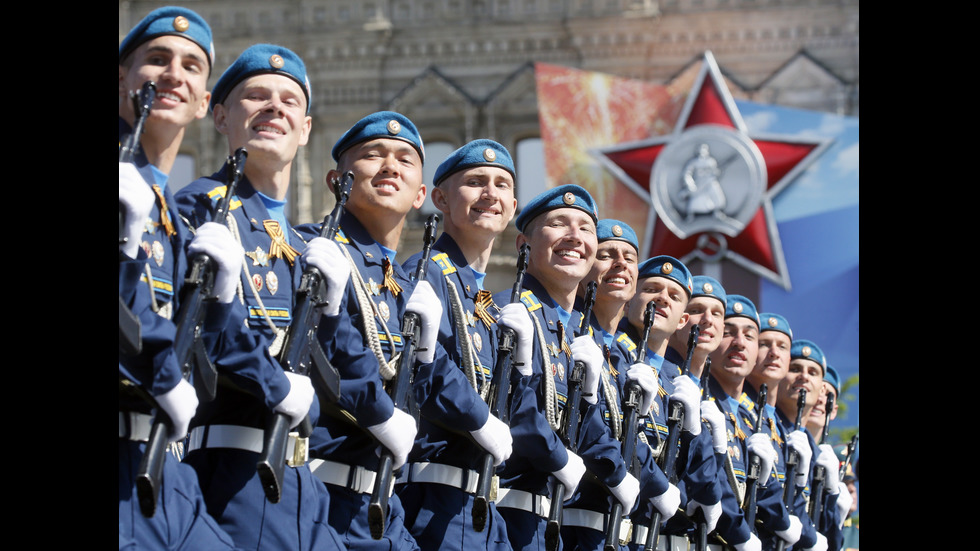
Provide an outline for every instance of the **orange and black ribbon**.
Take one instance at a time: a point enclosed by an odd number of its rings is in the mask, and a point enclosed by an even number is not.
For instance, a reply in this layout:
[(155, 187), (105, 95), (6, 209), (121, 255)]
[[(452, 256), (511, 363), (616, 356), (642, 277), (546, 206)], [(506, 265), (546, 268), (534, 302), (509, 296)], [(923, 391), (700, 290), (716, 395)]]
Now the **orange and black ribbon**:
[(475, 298), (474, 315), (483, 322), (488, 330), (495, 321), (494, 317), (489, 313), (488, 309), (495, 306), (492, 297), (492, 292), (482, 289), (477, 292), (477, 294)]
[(264, 220), (263, 225), (272, 240), (270, 247), (269, 256), (275, 258), (285, 258), (292, 265), (296, 256), (300, 253), (286, 242), (281, 228), (278, 222), (274, 220)]
[(783, 440), (779, 435), (774, 419), (771, 416), (768, 418), (771, 431), (771, 439), (776, 442), (780, 446), (782, 446)]
[(152, 188), (156, 195), (160, 206), (160, 224), (164, 227), (166, 234), (170, 237), (174, 236), (176, 233), (169, 211), (166, 201), (161, 189), (157, 184), (153, 184)]
[(564, 326), (560, 320), (557, 323), (558, 333), (559, 331), (558, 338), (562, 350), (570, 357), (573, 356), (569, 346), (566, 341), (565, 336), (565, 330)]
[(393, 268), (391, 263), (387, 256), (385, 256), (382, 263), (382, 266), (384, 274), (384, 281), (381, 287), (385, 288), (391, 292), (393, 296), (397, 296), (403, 290), (394, 278), (393, 275)]

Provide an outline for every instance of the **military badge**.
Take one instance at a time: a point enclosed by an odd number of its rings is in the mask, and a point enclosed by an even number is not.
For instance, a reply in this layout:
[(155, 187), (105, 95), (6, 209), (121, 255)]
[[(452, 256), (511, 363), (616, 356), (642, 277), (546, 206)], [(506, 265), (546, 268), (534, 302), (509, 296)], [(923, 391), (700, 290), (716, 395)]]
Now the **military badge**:
[(380, 302), (378, 305), (378, 310), (380, 315), (385, 322), (389, 321), (390, 315), (390, 310), (386, 302)]
[(245, 255), (253, 260), (253, 266), (262, 266), (264, 267), (269, 265), (269, 255), (260, 247), (262, 246), (257, 246), (255, 251), (246, 251)]
[(263, 280), (260, 274), (253, 274), (251, 279), (253, 284), (257, 291), (261, 291), (263, 284)]
[(266, 275), (266, 284), (268, 289), (271, 294), (275, 295), (278, 289), (278, 278), (274, 271), (269, 271)]
[(140, 245), (144, 252), (147, 257), (152, 257), (152, 253), (150, 245), (146, 240), (142, 241)]
[(482, 338), (480, 334), (474, 331), (471, 336), (474, 347), (478, 352), (482, 350)]
[(155, 240), (151, 247), (152, 253), (152, 257), (157, 264), (159, 266), (163, 264), (165, 255), (165, 250), (161, 242)]

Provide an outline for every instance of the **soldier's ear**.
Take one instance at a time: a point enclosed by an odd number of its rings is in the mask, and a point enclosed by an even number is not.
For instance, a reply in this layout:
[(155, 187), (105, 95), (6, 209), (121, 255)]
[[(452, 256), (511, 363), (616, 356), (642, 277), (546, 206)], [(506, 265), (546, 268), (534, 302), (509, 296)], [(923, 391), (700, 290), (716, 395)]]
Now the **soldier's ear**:
[(440, 187), (433, 187), (431, 193), (431, 199), (434, 206), (444, 213), (448, 213), (448, 203), (446, 198), (445, 193)]

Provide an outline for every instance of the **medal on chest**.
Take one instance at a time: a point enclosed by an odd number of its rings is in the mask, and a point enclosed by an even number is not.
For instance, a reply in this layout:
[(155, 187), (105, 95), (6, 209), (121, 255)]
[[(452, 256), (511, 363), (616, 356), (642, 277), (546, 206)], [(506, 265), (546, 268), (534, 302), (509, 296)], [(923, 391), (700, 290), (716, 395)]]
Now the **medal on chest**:
[(269, 255), (260, 247), (262, 246), (257, 246), (255, 251), (249, 251), (245, 252), (245, 255), (253, 260), (253, 266), (260, 266), (264, 267), (269, 265)]

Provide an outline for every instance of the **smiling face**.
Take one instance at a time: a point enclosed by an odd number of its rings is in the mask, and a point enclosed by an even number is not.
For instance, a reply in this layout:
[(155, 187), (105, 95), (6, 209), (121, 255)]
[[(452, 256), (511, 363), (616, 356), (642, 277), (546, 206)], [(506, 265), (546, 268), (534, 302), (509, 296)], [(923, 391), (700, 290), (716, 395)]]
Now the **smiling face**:
[(725, 306), (717, 299), (707, 296), (696, 296), (690, 300), (686, 310), (689, 316), (687, 323), (670, 337), (670, 346), (683, 354), (687, 354), (687, 345), (691, 328), (696, 325), (699, 327), (699, 335), (697, 347), (707, 353), (711, 353), (721, 345), (724, 329)]
[(630, 323), (641, 333), (643, 329), (643, 319), (646, 306), (651, 300), (655, 302), (655, 313), (649, 339), (647, 345), (655, 352), (660, 353), (659, 346), (650, 345), (654, 342), (661, 342), (665, 345), (670, 336), (682, 328), (687, 322), (689, 317), (686, 311), (688, 296), (682, 286), (673, 280), (665, 277), (653, 276), (639, 280), (636, 293), (629, 303), (626, 315)]
[(572, 294), (581, 280), (588, 275), (594, 262), (597, 245), (596, 225), (593, 219), (583, 211), (573, 208), (559, 208), (544, 212), (527, 223), (525, 231), (517, 236), (517, 245), (518, 249), (526, 242), (530, 247), (528, 259), (528, 273), (533, 274), (543, 285), (571, 289)]
[(209, 71), (209, 65), (204, 51), (194, 42), (178, 36), (167, 35), (155, 38), (140, 45), (119, 65), (119, 115), (132, 125), (135, 115), (129, 93), (139, 90), (146, 81), (156, 82), (157, 94), (146, 123), (149, 132), (155, 124), (167, 124), (182, 128), (194, 120), (202, 118), (207, 114), (210, 93), (206, 90)]
[(422, 161), (417, 151), (408, 143), (400, 139), (376, 138), (352, 146), (341, 154), (337, 169), (328, 172), (327, 180), (339, 179), (348, 169), (354, 173), (354, 183), (345, 208), (366, 224), (371, 216), (386, 218), (391, 216), (403, 217), (413, 208), (418, 209), (424, 201), (426, 189), (422, 181)]
[(820, 364), (812, 360), (797, 358), (790, 361), (788, 373), (779, 383), (779, 391), (777, 397), (777, 405), (782, 411), (790, 413), (794, 419), (797, 411), (797, 402), (800, 390), (805, 389), (807, 393), (804, 410), (814, 407), (819, 398), (819, 394), (822, 390), (823, 368)]
[(307, 143), (311, 126), (312, 117), (306, 116), (306, 100), (302, 89), (296, 81), (285, 76), (270, 74), (260, 74), (245, 79), (233, 88), (223, 103), (214, 106), (214, 119), (216, 130), (227, 136), (230, 152), (245, 146), (249, 155), (249, 165), (268, 159), (282, 164), (292, 162), (298, 147)]
[(742, 383), (755, 366), (758, 352), (758, 341), (759, 329), (753, 321), (747, 318), (739, 316), (733, 316), (725, 320), (722, 340), (717, 350), (711, 354), (712, 363), (711, 376), (716, 378), (724, 385), (737, 385)]
[(517, 205), (513, 176), (507, 171), (501, 168), (492, 166), (477, 166), (453, 173), (437, 187), (432, 190), (432, 202), (441, 211), (446, 214), (444, 221), (446, 231), (452, 235), (459, 235), (465, 232), (479, 232), (493, 237), (503, 232), (514, 217)]
[(596, 255), (596, 259), (590, 272), (580, 285), (580, 291), (584, 294), (585, 286), (588, 281), (595, 281), (597, 285), (596, 302), (605, 301), (615, 302), (621, 306), (631, 299), (635, 293), (638, 270), (638, 255), (636, 250), (628, 243), (618, 240), (609, 240), (599, 243)]

